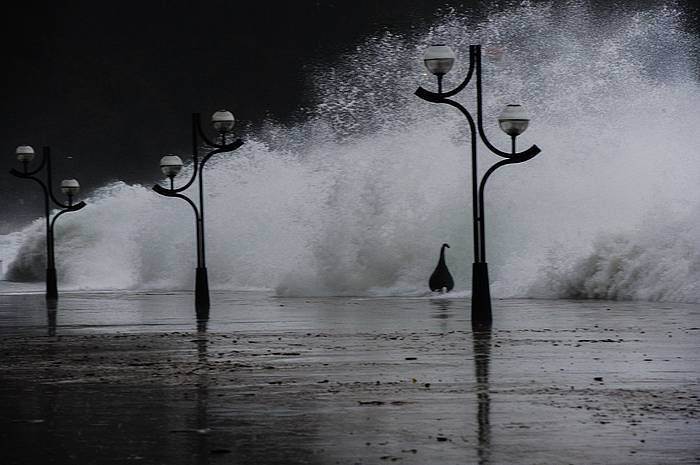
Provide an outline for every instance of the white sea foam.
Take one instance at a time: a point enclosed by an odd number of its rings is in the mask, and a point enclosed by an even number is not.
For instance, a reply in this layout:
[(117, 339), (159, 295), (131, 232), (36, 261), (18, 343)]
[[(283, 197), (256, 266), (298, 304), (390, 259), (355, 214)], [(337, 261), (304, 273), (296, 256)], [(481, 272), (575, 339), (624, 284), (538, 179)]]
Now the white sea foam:
[[(680, 27), (681, 13), (667, 6), (638, 11), (619, 9), (614, 15), (598, 16), (585, 1), (556, 6), (524, 3), (476, 22), (455, 12), (420, 37), (386, 35), (369, 39), (329, 69), (315, 73), (318, 103), (305, 121), (288, 126), (271, 123), (258, 133), (246, 135), (246, 144), (235, 153), (216, 156), (206, 167), (207, 253), (211, 287), (223, 289), (274, 289), (282, 295), (423, 295), (443, 241), (451, 245), (446, 259), (460, 293), (469, 290), (472, 257), (469, 138), (464, 118), (449, 107), (425, 102), (412, 95), (417, 85), (434, 86), (420, 63), (425, 45), (438, 41), (452, 44), (460, 60), (446, 80), (446, 87), (456, 84), (466, 71), (468, 44), (481, 42), (484, 54), (485, 125), (492, 142), (506, 150), (509, 142), (493, 119), (506, 102), (524, 103), (534, 118), (519, 144), (522, 149), (536, 142), (543, 152), (530, 162), (498, 170), (487, 186), (487, 252), (494, 296), (583, 297), (700, 301), (700, 259), (695, 242), (700, 224), (693, 212), (700, 211), (700, 163), (695, 142), (700, 94), (696, 71), (697, 38)], [(88, 289), (191, 288), (194, 278), (194, 223), (191, 210), (183, 201), (161, 197), (143, 186), (115, 183), (96, 191), (83, 211), (60, 218), (57, 228), (57, 265), (62, 287)], [(40, 221), (20, 232), (23, 242), (4, 250), (8, 278), (43, 277), (43, 230)], [(480, 172), (497, 160), (482, 147)], [(472, 85), (458, 98), (473, 108)]]

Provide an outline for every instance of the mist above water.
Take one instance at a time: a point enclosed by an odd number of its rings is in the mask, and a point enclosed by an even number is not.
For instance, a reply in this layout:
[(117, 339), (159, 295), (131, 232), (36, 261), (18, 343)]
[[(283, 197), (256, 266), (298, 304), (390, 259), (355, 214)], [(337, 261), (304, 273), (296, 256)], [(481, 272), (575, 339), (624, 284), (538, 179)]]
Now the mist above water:
[[(469, 44), (482, 43), (485, 125), (491, 141), (506, 150), (510, 140), (498, 129), (495, 117), (506, 103), (523, 103), (532, 115), (530, 127), (517, 143), (523, 148), (536, 143), (543, 152), (528, 163), (500, 169), (490, 180), (486, 191), (487, 251), (493, 294), (499, 297), (578, 297), (700, 301), (700, 254), (695, 243), (700, 229), (700, 163), (694, 138), (700, 100), (697, 70), (698, 38), (681, 27), (682, 11), (662, 6), (644, 10), (620, 9), (603, 17), (584, 1), (559, 5), (520, 4), (477, 21), (453, 11), (422, 35), (371, 37), (329, 69), (315, 73), (314, 91), (318, 102), (303, 122), (286, 126), (270, 122), (259, 133), (246, 135), (246, 144), (236, 152), (213, 157), (206, 169), (207, 257), (211, 287), (222, 289), (274, 289), (281, 295), (419, 295), (427, 293), (427, 280), (437, 261), (441, 243), (449, 243), (447, 262), (459, 291), (469, 291), (472, 256), (469, 139), (465, 118), (449, 107), (427, 103), (412, 95), (418, 85), (435, 86), (422, 66), (422, 52), (429, 43), (449, 43), (458, 54), (458, 63), (445, 80), (448, 88), (457, 84), (467, 72)], [(158, 196), (147, 186), (113, 183), (98, 190), (81, 212), (64, 215), (57, 224), (57, 266), (61, 287), (75, 289), (189, 289), (194, 281), (194, 219), (190, 208), (182, 201)], [(41, 279), (44, 266), (43, 219), (23, 230), (0, 238), (7, 280)], [(482, 147), (479, 152), (481, 172), (498, 159)], [(473, 86), (456, 97), (473, 109)]]

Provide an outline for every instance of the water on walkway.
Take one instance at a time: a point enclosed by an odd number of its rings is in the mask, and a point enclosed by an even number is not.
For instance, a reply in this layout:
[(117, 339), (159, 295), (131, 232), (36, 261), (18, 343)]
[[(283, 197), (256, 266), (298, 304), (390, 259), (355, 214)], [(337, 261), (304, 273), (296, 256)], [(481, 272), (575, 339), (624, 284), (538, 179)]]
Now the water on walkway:
[(63, 295), (56, 308), (47, 309), (41, 294), (7, 292), (0, 297), (0, 374), (2, 463), (211, 463), (290, 464), (294, 463), (523, 464), (641, 464), (699, 463), (700, 308), (696, 305), (617, 302), (508, 300), (494, 301), (495, 324), (491, 331), (471, 332), (466, 298), (280, 298), (261, 293), (214, 293), (209, 321), (196, 323), (190, 293), (79, 293)]

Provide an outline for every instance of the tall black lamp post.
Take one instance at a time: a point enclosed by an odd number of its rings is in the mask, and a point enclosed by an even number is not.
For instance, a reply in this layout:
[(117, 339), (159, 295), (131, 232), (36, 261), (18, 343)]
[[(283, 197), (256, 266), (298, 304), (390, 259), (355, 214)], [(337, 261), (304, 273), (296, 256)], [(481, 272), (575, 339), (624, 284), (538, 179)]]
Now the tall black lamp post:
[[(230, 152), (239, 148), (244, 143), (239, 139), (229, 143), (228, 134), (232, 130), (235, 121), (232, 113), (225, 110), (219, 110), (212, 115), (211, 120), (213, 127), (218, 133), (219, 142), (209, 139), (202, 127), (200, 114), (196, 113), (192, 114), (192, 147), (193, 165), (192, 174), (188, 182), (179, 188), (174, 187), (174, 178), (181, 170), (183, 163), (179, 156), (171, 155), (162, 157), (160, 163), (161, 170), (170, 180), (170, 188), (165, 188), (159, 185), (154, 185), (153, 190), (164, 196), (180, 198), (188, 202), (194, 211), (196, 222), (196, 250), (197, 260), (195, 290), (195, 306), (198, 314), (204, 316), (210, 307), (210, 302), (205, 250), (204, 211), (204, 193), (203, 170), (206, 163), (213, 155), (224, 152)], [(198, 179), (199, 197), (199, 207), (188, 197), (181, 193), (192, 185)], [(199, 157), (200, 139), (204, 141), (207, 148), (203, 157)]]
[[(491, 324), (492, 318), (485, 238), (484, 186), (491, 174), (497, 169), (505, 165), (525, 162), (538, 154), (541, 150), (535, 145), (522, 152), (516, 152), (516, 138), (528, 127), (529, 119), (521, 105), (508, 105), (498, 118), (501, 129), (511, 137), (511, 152), (498, 150), (488, 139), (483, 128), (481, 70), (481, 53), (479, 45), (470, 45), (470, 53), (469, 70), (463, 82), (450, 91), (443, 92), (443, 77), (451, 69), (456, 56), (450, 47), (441, 44), (431, 46), (425, 51), (424, 60), (426, 68), (437, 77), (437, 92), (431, 92), (421, 87), (416, 90), (415, 94), (422, 99), (434, 103), (444, 103), (456, 108), (467, 118), (471, 135), (472, 183), (474, 255), (472, 282), (472, 303), (471, 316), (473, 325)], [(477, 159), (477, 133), (488, 150), (504, 159), (490, 167), (478, 182)], [(463, 90), (474, 75), (476, 75), (476, 121), (465, 107), (450, 98)]]
[[(65, 213), (79, 210), (86, 206), (83, 201), (73, 205), (73, 199), (80, 189), (78, 181), (74, 179), (63, 180), (60, 185), (61, 190), (68, 198), (67, 204), (60, 201), (54, 196), (52, 185), (52, 169), (50, 147), (43, 147), (42, 160), (37, 168), (29, 171), (29, 163), (34, 159), (35, 153), (32, 146), (17, 146), (16, 156), (23, 166), (22, 172), (12, 168), (10, 173), (18, 178), (30, 179), (38, 183), (42, 188), (44, 196), (46, 227), (47, 260), (46, 277), (46, 300), (58, 300), (57, 277), (55, 266), (54, 243), (54, 228), (56, 220)], [(50, 204), (51, 200), (61, 210), (51, 218), (50, 213)], [(46, 166), (46, 183), (36, 176)]]

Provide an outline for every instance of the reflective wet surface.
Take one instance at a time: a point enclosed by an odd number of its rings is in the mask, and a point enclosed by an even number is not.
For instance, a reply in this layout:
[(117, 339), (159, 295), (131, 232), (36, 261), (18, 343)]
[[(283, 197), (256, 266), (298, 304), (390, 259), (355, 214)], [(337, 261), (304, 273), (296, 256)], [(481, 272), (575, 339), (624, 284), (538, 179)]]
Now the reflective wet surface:
[(589, 464), (647, 464), (700, 463), (700, 400), (700, 308), (696, 305), (617, 302), (494, 300), (494, 327), (472, 332), (467, 299), (393, 298), (278, 298), (262, 293), (213, 293), (209, 321), (195, 321), (191, 294), (65, 293), (57, 304), (48, 309), (41, 294), (0, 295), (0, 434), (2, 463), (201, 463), (288, 464), (292, 463)]

